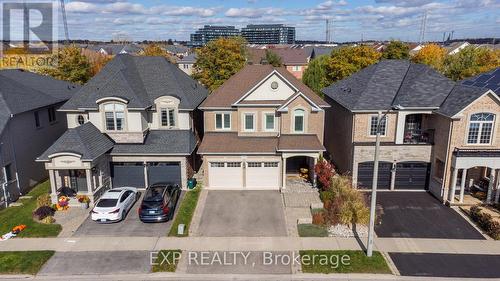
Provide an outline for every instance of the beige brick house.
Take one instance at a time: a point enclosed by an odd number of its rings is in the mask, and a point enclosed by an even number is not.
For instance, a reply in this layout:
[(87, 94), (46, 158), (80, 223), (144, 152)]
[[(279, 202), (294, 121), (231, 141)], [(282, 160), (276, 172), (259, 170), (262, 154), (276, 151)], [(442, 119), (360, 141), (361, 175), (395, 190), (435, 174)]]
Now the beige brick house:
[[(372, 182), (375, 139), (379, 111), (383, 115), (378, 182), (378, 188), (393, 190), (428, 190), (437, 197), (451, 203), (462, 202), (465, 193), (473, 187), (481, 189), (488, 193), (488, 199), (498, 201), (498, 174), (500, 170), (500, 125), (498, 121), (500, 114), (500, 100), (498, 95), (484, 83), (480, 87), (452, 81), (426, 66), (402, 60), (384, 60), (324, 89), (325, 97), (331, 108), (327, 109), (325, 117), (325, 146), (334, 163), (340, 171), (352, 174), (354, 184), (361, 188), (371, 188)], [(487, 74), (491, 79), (497, 71)]]
[(202, 103), (200, 107), (204, 114), (204, 137), (197, 153), (203, 156), (204, 178), (205, 187), (213, 189), (278, 189), (286, 187), (287, 176), (295, 176), (306, 169), (310, 180), (314, 182), (313, 166), (320, 154), (325, 150), (323, 146), (324, 110), (330, 106), (284, 68), (274, 68), (269, 65), (248, 65), (228, 80)]

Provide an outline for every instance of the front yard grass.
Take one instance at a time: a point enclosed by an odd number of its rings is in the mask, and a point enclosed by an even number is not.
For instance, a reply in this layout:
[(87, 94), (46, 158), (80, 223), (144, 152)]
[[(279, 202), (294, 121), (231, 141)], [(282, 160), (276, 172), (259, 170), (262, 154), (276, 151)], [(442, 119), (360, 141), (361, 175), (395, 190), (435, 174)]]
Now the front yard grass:
[(298, 233), (300, 237), (326, 237), (328, 236), (328, 232), (326, 228), (326, 227), (316, 225), (312, 224), (298, 224), (297, 227), (298, 229)]
[(0, 274), (29, 274), (34, 275), (38, 273), (38, 272), (48, 259), (50, 259), (55, 252), (53, 251), (10, 251), (8, 252), (0, 252)]
[[(189, 235), (189, 228), (198, 200), (202, 187), (199, 183), (194, 190), (187, 191), (182, 202), (178, 209), (177, 214), (172, 225), (170, 230), (168, 236), (173, 236), (184, 237)], [(178, 224), (185, 224), (184, 235), (177, 235)]]
[(181, 256), (182, 251), (180, 250), (163, 250), (159, 251), (157, 256), (153, 263), (152, 268), (152, 272), (175, 272), (177, 267), (178, 262)]
[(22, 206), (10, 207), (0, 211), (0, 235), (2, 235), (9, 232), (17, 225), (23, 224), (27, 226), (25, 230), (18, 234), (17, 237), (54, 237), (58, 235), (62, 228), (60, 224), (43, 224), (35, 222), (32, 218), (32, 212), (35, 210), (37, 197), (45, 193), (49, 193), (50, 187), (49, 180), (34, 187), (27, 195), (33, 197), (28, 199), (21, 199), (18, 201), (24, 204)]
[[(302, 271), (306, 273), (359, 273), (386, 274), (392, 274), (392, 273), (383, 256), (380, 252), (374, 251), (371, 258), (367, 257), (363, 251), (355, 250), (332, 250), (328, 251), (318, 250), (304, 250), (299, 252), (301, 257), (302, 265)], [(349, 256), (349, 262), (341, 262), (343, 257)], [(303, 256), (309, 256), (306, 258)]]

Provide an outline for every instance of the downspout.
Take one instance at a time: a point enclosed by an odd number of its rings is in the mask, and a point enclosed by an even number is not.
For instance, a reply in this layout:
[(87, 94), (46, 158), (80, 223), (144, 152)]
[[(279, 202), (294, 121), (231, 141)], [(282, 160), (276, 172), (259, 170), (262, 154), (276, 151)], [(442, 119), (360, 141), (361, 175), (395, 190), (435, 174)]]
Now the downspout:
[(448, 168), (447, 168), (449, 160), (449, 155), (451, 147), (451, 137), (453, 130), (453, 126), (454, 122), (452, 118), (451, 121), (451, 126), (450, 124), (448, 139), (446, 156), (445, 163), (445, 172), (443, 176), (442, 188), (441, 195), (443, 199), (443, 204), (446, 204), (447, 196), (448, 198), (448, 193), (446, 192), (445, 194), (445, 185), (447, 177), (447, 174)]

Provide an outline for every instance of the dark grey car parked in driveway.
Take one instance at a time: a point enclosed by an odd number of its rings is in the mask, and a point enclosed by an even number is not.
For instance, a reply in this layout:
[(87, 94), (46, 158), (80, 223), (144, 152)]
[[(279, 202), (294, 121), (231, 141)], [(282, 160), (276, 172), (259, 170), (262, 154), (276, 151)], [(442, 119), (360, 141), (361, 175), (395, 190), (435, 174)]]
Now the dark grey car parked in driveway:
[(145, 195), (138, 210), (140, 220), (144, 222), (163, 222), (173, 219), (175, 209), (180, 195), (180, 189), (178, 185), (169, 183), (156, 183), (147, 188)]

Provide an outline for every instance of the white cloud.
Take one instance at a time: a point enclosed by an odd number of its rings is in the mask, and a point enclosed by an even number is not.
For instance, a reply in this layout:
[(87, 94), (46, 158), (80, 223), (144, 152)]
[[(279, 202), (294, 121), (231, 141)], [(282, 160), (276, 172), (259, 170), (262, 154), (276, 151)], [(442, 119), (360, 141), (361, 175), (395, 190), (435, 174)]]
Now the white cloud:
[(226, 11), (225, 16), (230, 17), (254, 18), (258, 18), (267, 15), (279, 16), (284, 15), (286, 14), (285, 10), (282, 9), (269, 7), (270, 8), (231, 8)]

